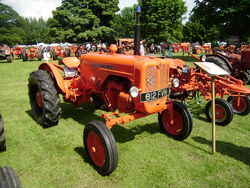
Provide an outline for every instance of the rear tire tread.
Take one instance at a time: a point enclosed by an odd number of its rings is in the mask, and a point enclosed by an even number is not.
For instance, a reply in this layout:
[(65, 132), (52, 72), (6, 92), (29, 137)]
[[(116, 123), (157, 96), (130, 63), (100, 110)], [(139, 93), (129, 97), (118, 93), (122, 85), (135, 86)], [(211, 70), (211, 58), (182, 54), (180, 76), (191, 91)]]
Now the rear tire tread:
[[(38, 122), (39, 123), (45, 127), (52, 126), (58, 124), (58, 122), (60, 118), (61, 107), (60, 106), (60, 101), (57, 90), (55, 88), (54, 82), (48, 72), (43, 70), (37, 70), (39, 71), (32, 72), (30, 75), (29, 82), (28, 86), (29, 90), (30, 103), (33, 111), (35, 115), (35, 118)], [(37, 87), (39, 91), (40, 90), (42, 96), (43, 102), (43, 112), (40, 114), (37, 109), (38, 107), (36, 103), (35, 96), (36, 91), (33, 90)]]

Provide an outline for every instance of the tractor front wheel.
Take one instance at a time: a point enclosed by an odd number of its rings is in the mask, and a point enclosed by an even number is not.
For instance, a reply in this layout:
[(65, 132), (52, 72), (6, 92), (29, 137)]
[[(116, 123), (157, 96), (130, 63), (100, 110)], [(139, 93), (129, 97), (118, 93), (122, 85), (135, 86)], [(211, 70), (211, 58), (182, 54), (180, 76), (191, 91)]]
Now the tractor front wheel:
[(187, 108), (186, 106), (179, 102), (175, 101), (174, 100), (173, 107), (173, 122), (171, 122), (171, 115), (169, 111), (167, 110), (163, 111), (162, 113), (158, 115), (158, 119), (160, 127), (161, 130), (166, 134), (172, 138), (176, 140), (182, 141), (188, 137), (192, 130), (192, 126), (193, 122), (192, 120), (192, 116), (190, 112)]
[[(233, 110), (231, 105), (226, 101), (222, 99), (218, 98), (216, 99), (215, 100), (215, 123), (218, 125), (225, 126), (229, 124), (232, 121), (233, 117)], [(212, 119), (212, 112), (211, 99), (207, 104), (205, 108), (205, 113), (208, 120), (209, 121), (213, 120)]]
[(83, 136), (84, 146), (85, 149), (88, 157), (89, 158), (91, 163), (96, 170), (103, 176), (111, 174), (117, 167), (118, 163), (118, 152), (116, 143), (112, 133), (104, 123), (99, 121), (92, 121), (86, 125)]
[[(250, 111), (250, 98), (248, 96), (240, 97), (235, 97), (229, 96), (227, 99), (227, 100), (231, 105), (233, 109), (233, 111), (235, 114), (242, 115), (248, 115)], [(238, 102), (238, 98), (239, 100), (239, 105)]]
[(6, 150), (6, 140), (4, 132), (4, 126), (2, 118), (2, 114), (0, 112), (0, 152), (2, 152)]
[(48, 72), (43, 70), (38, 70), (36, 71), (31, 73), (28, 82), (29, 97), (31, 106), (34, 116), (35, 120), (45, 128), (50, 126), (57, 125), (60, 117), (61, 108), (60, 107), (60, 101), (57, 90), (56, 89), (53, 80)]

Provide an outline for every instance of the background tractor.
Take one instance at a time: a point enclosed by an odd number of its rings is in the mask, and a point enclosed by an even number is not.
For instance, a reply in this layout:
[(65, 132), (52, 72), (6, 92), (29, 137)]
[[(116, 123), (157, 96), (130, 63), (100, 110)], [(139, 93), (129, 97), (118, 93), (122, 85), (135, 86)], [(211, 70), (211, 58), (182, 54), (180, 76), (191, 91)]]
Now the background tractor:
[(14, 57), (21, 58), (22, 58), (22, 47), (20, 46), (13, 46), (15, 47), (11, 48), (11, 52), (13, 57), (16, 58)]
[(192, 128), (192, 117), (188, 109), (181, 103), (168, 99), (170, 92), (171, 86), (169, 78), (169, 67), (170, 61), (165, 59), (132, 55), (116, 54), (117, 48), (114, 44), (110, 48), (111, 53), (95, 52), (84, 54), (79, 59), (75, 57), (68, 57), (63, 59), (64, 68), (55, 63), (44, 63), (40, 65), (38, 70), (30, 74), (28, 86), (30, 102), (34, 117), (38, 123), (45, 127), (52, 126), (58, 124), (61, 110), (60, 104), (59, 93), (63, 96), (64, 101), (77, 105), (84, 103), (92, 103), (97, 108), (105, 105), (109, 112), (103, 112), (102, 117), (104, 121), (92, 121), (85, 126), (83, 137), (84, 147), (92, 165), (96, 168), (99, 173), (103, 175), (107, 175), (111, 173), (116, 169), (118, 162), (118, 152), (114, 137), (110, 129), (116, 124), (121, 124), (125, 125), (127, 122), (153, 114), (158, 114), (158, 120), (161, 130), (166, 134), (176, 140), (183, 140), (187, 138), (191, 132)]
[(241, 79), (245, 84), (249, 84), (250, 82), (250, 49), (248, 48), (243, 48), (240, 55), (236, 54), (227, 54), (222, 52), (218, 52), (218, 51), (214, 54), (206, 55), (206, 59), (203, 59), (208, 62), (212, 62), (216, 64), (230, 73), (230, 75), (238, 79)]
[(12, 57), (10, 48), (6, 45), (2, 45), (1, 47), (0, 45), (0, 59), (3, 60), (7, 60), (7, 62), (12, 62), (13, 57)]
[(23, 61), (26, 61), (30, 59), (38, 58), (38, 60), (42, 60), (43, 56), (42, 51), (42, 49), (38, 47), (29, 47), (27, 48), (22, 48), (22, 55)]
[(54, 46), (53, 47), (52, 46), (50, 50), (51, 54), (51, 58), (52, 56), (53, 60), (57, 60), (59, 56), (60, 58), (69, 57), (70, 55), (70, 49), (69, 47), (61, 46)]

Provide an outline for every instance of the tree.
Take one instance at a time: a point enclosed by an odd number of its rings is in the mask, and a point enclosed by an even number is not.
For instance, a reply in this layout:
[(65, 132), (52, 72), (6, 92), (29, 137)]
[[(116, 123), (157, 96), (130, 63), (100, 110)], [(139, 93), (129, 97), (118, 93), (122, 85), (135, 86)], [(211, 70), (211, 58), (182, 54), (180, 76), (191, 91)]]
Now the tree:
[(121, 12), (121, 13), (117, 15), (114, 22), (113, 27), (116, 32), (117, 39), (118, 38), (134, 38), (135, 22), (135, 18), (136, 12), (135, 14), (136, 5), (135, 5), (131, 7), (125, 7)]
[(106, 42), (114, 39), (114, 31), (111, 27), (113, 21), (115, 17), (115, 13), (119, 10), (118, 4), (119, 0), (62, 0), (62, 5), (58, 7), (53, 12), (53, 18), (49, 19), (50, 30), (49, 33), (55, 42), (77, 42), (79, 43), (87, 41), (102, 41)]
[(21, 18), (18, 13), (11, 8), (11, 7), (0, 2), (0, 43), (9, 45), (13, 45), (18, 43), (22, 43), (23, 41), (24, 30), (20, 29), (21, 23)]
[(224, 39), (225, 40), (230, 36), (239, 36), (242, 41), (246, 41), (249, 36), (250, 38), (250, 24), (249, 26), (250, 20), (250, 0), (219, 0), (221, 1), (213, 0), (195, 0), (196, 5), (192, 11), (190, 18), (190, 23), (198, 23), (203, 26), (207, 33), (204, 37), (204, 40), (208, 41), (215, 40), (220, 40)]
[(23, 21), (22, 27), (25, 32), (25, 39), (24, 39), (26, 44), (35, 44), (38, 42), (50, 43), (50, 38), (48, 34), (48, 30), (49, 28), (47, 22), (43, 18), (39, 18), (39, 19), (28, 17), (30, 18), (22, 18), (22, 23)]
[(182, 15), (186, 13), (187, 9), (183, 0), (139, 0), (139, 4), (141, 7), (142, 37), (146, 39), (152, 39), (156, 42), (167, 42), (181, 40), (183, 36), (182, 35)]

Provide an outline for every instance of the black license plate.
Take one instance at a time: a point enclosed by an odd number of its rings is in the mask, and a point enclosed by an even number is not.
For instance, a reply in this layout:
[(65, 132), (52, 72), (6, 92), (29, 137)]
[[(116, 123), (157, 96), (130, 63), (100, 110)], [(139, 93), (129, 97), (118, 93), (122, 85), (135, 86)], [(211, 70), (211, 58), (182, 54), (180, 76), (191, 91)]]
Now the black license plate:
[(169, 88), (165, 88), (165, 89), (155, 91), (143, 93), (141, 93), (141, 102), (150, 101), (154, 100), (159, 99), (168, 95), (169, 93)]

